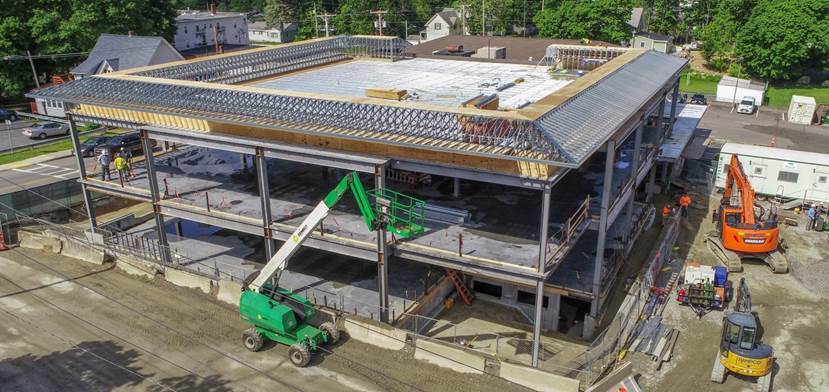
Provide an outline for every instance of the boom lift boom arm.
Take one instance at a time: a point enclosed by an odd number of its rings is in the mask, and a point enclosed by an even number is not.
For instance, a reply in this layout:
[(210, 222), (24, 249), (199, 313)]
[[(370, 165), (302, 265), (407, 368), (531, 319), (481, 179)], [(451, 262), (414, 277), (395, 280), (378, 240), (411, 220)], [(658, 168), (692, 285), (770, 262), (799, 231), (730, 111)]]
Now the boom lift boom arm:
[(311, 212), (256, 276), (248, 285), (248, 289), (258, 292), (260, 288), (272, 278), (278, 281), (289, 260), (296, 252), (321, 221), (329, 215), (329, 211), (340, 201), (346, 192), (350, 189), (356, 201), (362, 217), (370, 231), (382, 228), (397, 234), (405, 238), (424, 231), (422, 225), (405, 219), (415, 217), (419, 214), (411, 210), (412, 206), (422, 208), (423, 202), (410, 198), (409, 208), (401, 207), (394, 201), (384, 196), (402, 196), (391, 191), (373, 194), (383, 211), (389, 209), (406, 211), (405, 217), (401, 219), (383, 213), (373, 208), (369, 200), (369, 196), (363, 187), (357, 172), (351, 172), (341, 179), (338, 183)]

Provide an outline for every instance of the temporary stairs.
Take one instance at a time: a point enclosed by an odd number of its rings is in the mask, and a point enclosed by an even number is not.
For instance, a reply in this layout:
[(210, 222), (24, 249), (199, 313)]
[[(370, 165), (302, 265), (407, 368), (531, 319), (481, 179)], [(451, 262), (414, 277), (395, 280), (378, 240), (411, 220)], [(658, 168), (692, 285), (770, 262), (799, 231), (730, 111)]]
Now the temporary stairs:
[(471, 305), (473, 297), (472, 293), (462, 280), (460, 275), (458, 271), (446, 268), (447, 275), (452, 281), (459, 295), (466, 305)]

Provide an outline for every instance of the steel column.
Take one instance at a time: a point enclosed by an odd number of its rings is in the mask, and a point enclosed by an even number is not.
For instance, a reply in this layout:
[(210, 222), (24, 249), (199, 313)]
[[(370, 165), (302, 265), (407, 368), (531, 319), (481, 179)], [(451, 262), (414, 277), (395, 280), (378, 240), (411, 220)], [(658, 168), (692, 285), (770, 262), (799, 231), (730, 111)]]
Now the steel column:
[(85, 164), (84, 162), (75, 121), (74, 120), (72, 114), (67, 114), (71, 139), (79, 173), (79, 178), (81, 182), (81, 188), (85, 206), (90, 224), (91, 231), (95, 232), (97, 228), (97, 222), (91, 195), (87, 187), (83, 182), (86, 178)]
[(669, 135), (672, 134), (673, 129), (675, 120), (676, 112), (676, 108), (679, 97), (679, 82), (677, 81), (673, 88), (670, 115), (669, 122), (670, 128)]
[(268, 260), (274, 255), (276, 249), (274, 240), (272, 238), (270, 226), (273, 221), (269, 193), (269, 186), (266, 156), (265, 158), (264, 151), (261, 147), (256, 149), (255, 165), (256, 167), (261, 206), (262, 210), (263, 232), (266, 252), (266, 256)]
[(651, 167), (650, 171), (648, 184), (647, 189), (646, 202), (650, 203), (652, 200), (653, 194), (656, 184), (656, 169), (658, 165), (658, 162), (654, 162), (654, 163)]
[[(388, 244), (386, 238), (386, 234), (385, 227), (379, 226), (377, 232), (377, 250), (378, 272), (379, 312), (379, 317), (382, 322), (390, 322), (388, 316), (389, 312), (388, 275)], [(375, 186), (378, 191), (385, 188), (385, 165), (377, 165), (375, 171)]]
[(643, 122), (636, 128), (634, 139), (634, 148), (631, 166), (631, 168), (633, 175), (633, 193), (629, 200), (626, 214), (629, 220), (629, 223), (632, 222), (634, 201), (636, 193), (638, 172), (641, 161), (641, 147), (644, 128), (645, 123), (643, 118)]
[(140, 132), (143, 151), (145, 158), (146, 173), (148, 180), (153, 208), (158, 240), (164, 249), (161, 255), (163, 261), (170, 262), (171, 258), (169, 252), (169, 245), (164, 222), (164, 218), (161, 212), (159, 204), (160, 200), (160, 192), (156, 176), (153, 149), (150, 139), (146, 130), (141, 129)]
[(594, 298), (591, 304), (591, 311), (590, 315), (596, 319), (598, 317), (601, 291), (601, 286), (605, 247), (608, 222), (608, 214), (614, 167), (616, 145), (614, 140), (607, 141), (605, 171), (598, 232), (597, 248), (594, 269), (593, 285), (592, 289)]
[(460, 192), (461, 194), (460, 185), (460, 178), (455, 177), (454, 179), (453, 177), (453, 197), (456, 198), (460, 198)]
[(664, 140), (665, 133), (664, 124), (664, 120), (666, 96), (667, 95), (663, 94), (660, 103), (658, 111), (657, 124), (657, 136), (654, 145), (658, 146), (661, 145)]
[(547, 241), (549, 224), (551, 187), (545, 187), (542, 194), (541, 218), (539, 240), (539, 254), (537, 268), (538, 272), (542, 277), (537, 282), (536, 287), (535, 314), (533, 334), (532, 367), (539, 367), (540, 341), (544, 291), (544, 279), (547, 254)]

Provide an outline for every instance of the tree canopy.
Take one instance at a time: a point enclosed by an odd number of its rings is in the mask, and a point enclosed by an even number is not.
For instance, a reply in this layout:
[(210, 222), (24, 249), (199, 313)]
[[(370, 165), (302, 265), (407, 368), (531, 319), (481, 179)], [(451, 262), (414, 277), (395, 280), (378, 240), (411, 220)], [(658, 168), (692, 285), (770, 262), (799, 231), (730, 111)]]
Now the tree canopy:
[[(26, 54), (27, 49), (34, 54), (55, 54), (85, 52), (91, 49), (101, 33), (126, 34), (131, 31), (139, 35), (156, 35), (164, 37), (171, 42), (175, 32), (175, 9), (170, 2), (163, 0), (6, 0), (3, 7), (3, 15), (0, 19), (0, 56)], [(0, 69), (0, 96), (6, 97), (19, 95), (33, 87), (34, 83), (28, 63), (24, 61), (4, 61)], [(78, 62), (77, 58), (51, 60), (38, 60), (36, 64), (39, 72), (66, 72), (70, 66)]]
[(601, 40), (611, 43), (617, 43), (631, 38), (631, 27), (626, 24), (632, 13), (632, 3), (628, 1), (608, 0), (581, 1), (577, 0), (552, 0), (547, 2), (545, 10), (536, 14), (533, 20), (539, 31), (539, 35), (550, 38), (587, 39)]

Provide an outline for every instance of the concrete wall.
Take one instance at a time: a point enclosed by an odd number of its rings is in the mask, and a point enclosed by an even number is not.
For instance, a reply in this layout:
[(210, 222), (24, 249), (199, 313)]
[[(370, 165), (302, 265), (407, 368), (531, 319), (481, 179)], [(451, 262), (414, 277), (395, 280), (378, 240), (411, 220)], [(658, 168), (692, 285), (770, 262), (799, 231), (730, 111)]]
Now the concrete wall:
[(459, 347), (454, 347), (443, 343), (432, 341), (426, 338), (419, 337), (415, 342), (415, 349), (414, 358), (421, 360), (462, 373), (482, 374), (485, 373), (487, 357), (481, 353), (463, 349)]
[(40, 233), (35, 233), (22, 230), (18, 232), (19, 241), (19, 245), (24, 248), (40, 250), (45, 252), (60, 253), (62, 248), (62, 242), (57, 238), (50, 236), (46, 236)]
[[(529, 304), (518, 301), (519, 290), (531, 294), (533, 299), (535, 298), (535, 288), (524, 287), (473, 277), (473, 289), (476, 282), (480, 282), (501, 287), (501, 298), (475, 292), (475, 295), (482, 299), (515, 308), (521, 312), (526, 318), (526, 323), (531, 324), (534, 317), (535, 308), (535, 304)], [(542, 330), (547, 331), (557, 331), (560, 306), (560, 295), (546, 292), (543, 296), (547, 297), (547, 306), (542, 308)]]
[(220, 301), (237, 306), (238, 307), (240, 302), (242, 285), (239, 283), (227, 280), (219, 280), (218, 283), (217, 299)]
[(61, 240), (63, 245), (60, 253), (65, 256), (81, 260), (98, 265), (104, 264), (107, 260), (107, 256), (104, 251), (72, 238), (62, 237)]
[(344, 322), (344, 328), (350, 338), (364, 343), (391, 350), (402, 350), (406, 345), (408, 334), (407, 332), (378, 322), (371, 322), (367, 320), (358, 320), (354, 318), (347, 318)]
[(164, 269), (162, 266), (152, 263), (145, 262), (128, 256), (122, 256), (115, 260), (117, 268), (128, 274), (143, 277), (150, 279), (154, 278), (157, 273), (164, 273)]
[(210, 294), (212, 287), (217, 284), (214, 280), (197, 274), (173, 268), (165, 268), (165, 279), (169, 282), (182, 287), (195, 288), (199, 289), (206, 294)]
[(503, 362), (500, 365), (500, 377), (519, 384), (537, 391), (562, 392), (579, 392), (579, 381), (577, 380), (545, 372), (537, 369), (511, 363)]

